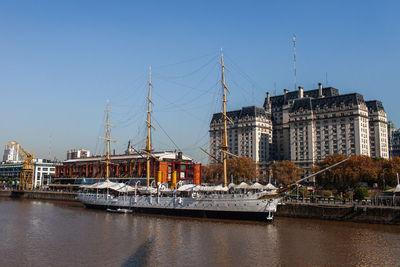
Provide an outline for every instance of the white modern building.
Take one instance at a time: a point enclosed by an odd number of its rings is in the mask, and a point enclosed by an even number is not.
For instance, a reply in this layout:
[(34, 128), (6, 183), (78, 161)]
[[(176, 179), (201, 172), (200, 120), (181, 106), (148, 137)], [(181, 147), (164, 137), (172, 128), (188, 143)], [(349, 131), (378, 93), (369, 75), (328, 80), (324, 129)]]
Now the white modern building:
[[(55, 167), (62, 164), (57, 162), (52, 162), (48, 160), (42, 159), (34, 159), (33, 182), (35, 189), (51, 184), (53, 179), (55, 176)], [(18, 163), (4, 163), (0, 164), (0, 182), (6, 184), (10, 186), (17, 186), (20, 180), (20, 176), (22, 168), (22, 162)]]
[(5, 147), (5, 148), (3, 156), (3, 162), (10, 163), (19, 163), (23, 160), (20, 157), (20, 148), (21, 150), (20, 144), (16, 143), (14, 144), (7, 144)]
[(33, 183), (35, 188), (39, 188), (45, 185), (49, 185), (52, 181), (52, 180), (55, 176), (55, 168), (57, 165), (57, 163), (51, 162), (47, 160), (39, 159), (35, 159), (33, 177)]
[(72, 149), (67, 151), (67, 160), (74, 159), (82, 158), (86, 158), (90, 157), (90, 152), (89, 150), (81, 149)]

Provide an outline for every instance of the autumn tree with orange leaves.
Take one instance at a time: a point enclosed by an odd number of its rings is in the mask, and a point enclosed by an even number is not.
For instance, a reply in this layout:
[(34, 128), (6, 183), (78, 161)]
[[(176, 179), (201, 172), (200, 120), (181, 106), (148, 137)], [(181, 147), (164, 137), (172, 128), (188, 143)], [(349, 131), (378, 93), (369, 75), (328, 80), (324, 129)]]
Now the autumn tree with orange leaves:
[[(251, 158), (245, 157), (239, 157), (235, 158), (227, 158), (227, 168), (228, 184), (233, 177), (234, 183), (246, 182), (250, 182), (254, 180), (254, 178), (258, 176), (257, 166), (256, 165)], [(211, 183), (218, 184), (223, 183), (223, 168), (221, 163), (208, 164), (210, 165), (203, 166), (202, 171), (202, 177), (203, 181)]]
[(208, 183), (219, 184), (223, 182), (222, 172), (223, 174), (222, 164), (216, 163), (210, 163), (212, 164), (204, 165), (202, 167), (202, 181)]
[(277, 179), (278, 183), (283, 183), (281, 184), (287, 185), (292, 183), (301, 178), (302, 174), (302, 169), (296, 165), (296, 164), (291, 161), (284, 161), (280, 162), (272, 163), (271, 167), (273, 175), (273, 177)]
[[(383, 159), (376, 159), (363, 155), (357, 155), (355, 156), (351, 156), (348, 160), (343, 163), (316, 176), (317, 186), (324, 189), (336, 189), (342, 192), (354, 188), (361, 183), (365, 183), (371, 187), (375, 182), (379, 186), (383, 186), (383, 177), (385, 180), (385, 184), (394, 186), (396, 182), (396, 173), (400, 171), (400, 158), (394, 158), (389, 160)], [(345, 159), (346, 155), (334, 154), (324, 159), (318, 166), (313, 168), (313, 172), (323, 169)]]

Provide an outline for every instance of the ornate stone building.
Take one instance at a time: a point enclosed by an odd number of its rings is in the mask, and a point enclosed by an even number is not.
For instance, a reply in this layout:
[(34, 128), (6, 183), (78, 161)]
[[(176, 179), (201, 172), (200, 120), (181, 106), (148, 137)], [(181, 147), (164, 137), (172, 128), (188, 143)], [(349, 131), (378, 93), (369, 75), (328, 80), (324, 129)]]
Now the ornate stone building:
[(390, 155), (389, 155), (388, 132), (388, 125), (386, 112), (385, 112), (383, 107), (382, 102), (375, 100), (373, 101), (367, 101), (366, 104), (368, 108), (369, 116), (370, 143), (371, 157), (382, 158), (388, 159)]
[(296, 162), (299, 166), (307, 169), (317, 162), (334, 153), (349, 155), (365, 155), (376, 157), (388, 158), (387, 125), (387, 117), (381, 102), (376, 100), (365, 102), (362, 95), (356, 93), (340, 95), (338, 89), (330, 87), (324, 88), (319, 84), (318, 89), (306, 91), (301, 87), (296, 91), (285, 90), (283, 95), (270, 97), (268, 93), (264, 103), (264, 108), (271, 111), (271, 115), (273, 126), (273, 149), (272, 160), (290, 160)]
[(389, 140), (390, 144), (390, 156), (391, 158), (396, 157), (400, 157), (400, 129), (396, 130), (392, 128), (390, 132), (390, 136)]
[[(323, 88), (321, 83), (317, 89), (305, 91), (302, 87), (295, 91), (290, 92), (285, 89), (283, 95), (271, 96), (267, 92), (263, 108), (253, 106), (234, 111), (228, 112), (228, 116), (233, 120), (233, 124), (228, 124), (228, 144), (232, 153), (249, 157), (261, 165), (261, 169), (273, 161), (291, 160), (306, 170), (319, 161), (334, 153), (349, 155), (366, 155), (374, 157), (389, 158), (387, 119), (386, 113), (381, 102), (376, 100), (365, 102), (363, 96), (357, 93), (340, 95), (338, 89), (331, 87)], [(222, 135), (223, 123), (221, 113), (215, 113), (210, 124), (210, 142), (211, 152), (217, 159), (222, 158), (219, 149), (222, 142)]]
[[(270, 115), (265, 111), (263, 107), (251, 106), (238, 110), (227, 112), (227, 116), (232, 120), (233, 124), (228, 121), (228, 141), (229, 151), (239, 156), (246, 156), (252, 158), (253, 160), (261, 165), (266, 165), (271, 160), (270, 155), (270, 149), (272, 141), (272, 125)], [(222, 154), (219, 149), (222, 144), (223, 121), (222, 117), (222, 113), (217, 113), (213, 115), (210, 125), (210, 143), (211, 153), (214, 157), (211, 162), (216, 162), (216, 158), (222, 160)]]

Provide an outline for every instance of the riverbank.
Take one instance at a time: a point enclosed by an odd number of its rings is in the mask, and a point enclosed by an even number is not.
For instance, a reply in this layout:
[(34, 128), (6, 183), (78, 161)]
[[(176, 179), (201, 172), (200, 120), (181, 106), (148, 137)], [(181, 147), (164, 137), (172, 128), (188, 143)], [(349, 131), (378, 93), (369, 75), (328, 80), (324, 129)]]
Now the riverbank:
[(0, 191), (0, 197), (6, 197), (20, 199), (25, 199), (46, 200), (66, 201), (75, 202), (80, 202), (74, 198), (77, 196), (77, 193), (71, 192), (65, 192), (43, 191), (34, 191), (12, 190), (2, 190), (4, 191)]
[(400, 225), (400, 207), (362, 205), (352, 204), (347, 205), (339, 204), (325, 204), (303, 203), (284, 203), (283, 205), (279, 205), (277, 210), (276, 217), (306, 218), (313, 219), (344, 221), (378, 224), (383, 224)]

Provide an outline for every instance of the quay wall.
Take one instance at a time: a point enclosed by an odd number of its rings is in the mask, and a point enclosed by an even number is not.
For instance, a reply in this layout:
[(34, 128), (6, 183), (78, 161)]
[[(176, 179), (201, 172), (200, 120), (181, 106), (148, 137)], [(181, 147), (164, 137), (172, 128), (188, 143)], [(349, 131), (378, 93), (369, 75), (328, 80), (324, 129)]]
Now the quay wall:
[(10, 190), (0, 190), (0, 197), (11, 197), (11, 195), (12, 191)]
[(347, 221), (367, 223), (400, 225), (400, 207), (373, 206), (365, 205), (333, 205), (306, 203), (287, 203), (278, 206), (276, 216), (279, 217), (307, 218), (328, 220)]
[(8, 197), (22, 199), (27, 199), (46, 200), (50, 200), (65, 201), (80, 202), (74, 198), (77, 196), (77, 193), (71, 192), (64, 192), (42, 191), (35, 191), (13, 190), (8, 190), (6, 191), (0, 191), (0, 197)]

